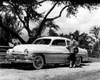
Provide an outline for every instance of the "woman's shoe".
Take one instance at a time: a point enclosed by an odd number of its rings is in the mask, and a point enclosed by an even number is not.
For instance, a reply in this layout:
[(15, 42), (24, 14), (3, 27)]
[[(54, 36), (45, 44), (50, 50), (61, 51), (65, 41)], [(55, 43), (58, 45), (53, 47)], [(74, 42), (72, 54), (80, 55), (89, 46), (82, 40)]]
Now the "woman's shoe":
[(77, 67), (75, 66), (77, 65), (73, 65), (73, 68)]
[(69, 66), (69, 68), (72, 68), (72, 66)]

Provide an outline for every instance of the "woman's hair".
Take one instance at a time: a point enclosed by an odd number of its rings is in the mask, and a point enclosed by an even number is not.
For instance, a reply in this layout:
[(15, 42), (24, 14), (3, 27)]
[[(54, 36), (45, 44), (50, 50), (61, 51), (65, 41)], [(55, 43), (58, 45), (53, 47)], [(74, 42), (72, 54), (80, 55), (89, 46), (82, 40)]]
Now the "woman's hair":
[(78, 41), (78, 37), (77, 37), (73, 34), (71, 34), (70, 37), (73, 36), (73, 38), (77, 41)]
[(73, 36), (73, 38), (75, 38), (74, 34), (71, 34), (70, 37)]

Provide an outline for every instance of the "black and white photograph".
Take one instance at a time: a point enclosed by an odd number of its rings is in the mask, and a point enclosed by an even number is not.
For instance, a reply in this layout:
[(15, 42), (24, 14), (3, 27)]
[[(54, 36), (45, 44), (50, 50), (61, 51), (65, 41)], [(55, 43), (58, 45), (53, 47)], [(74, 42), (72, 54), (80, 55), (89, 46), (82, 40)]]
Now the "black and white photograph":
[(0, 0), (0, 80), (100, 80), (100, 0)]

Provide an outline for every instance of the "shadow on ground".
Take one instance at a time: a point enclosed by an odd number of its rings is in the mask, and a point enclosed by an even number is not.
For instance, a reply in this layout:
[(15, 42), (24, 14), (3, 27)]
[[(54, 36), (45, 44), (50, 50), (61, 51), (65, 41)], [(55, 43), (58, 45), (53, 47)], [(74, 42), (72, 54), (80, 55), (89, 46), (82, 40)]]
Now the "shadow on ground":
[[(35, 70), (32, 66), (32, 64), (22, 64), (16, 63), (18, 64), (1, 64), (0, 67), (2, 69), (12, 69), (25, 70)], [(41, 69), (52, 69), (59, 68), (63, 68), (67, 67), (68, 69), (69, 65), (65, 65), (61, 64), (62, 65), (46, 65)], [(77, 67), (76, 65), (76, 68), (82, 68), (84, 66), (90, 66), (87, 64), (85, 64), (89, 62), (84, 63), (86, 62), (83, 63), (79, 66)]]
[[(3, 69), (13, 69), (26, 70), (36, 70), (31, 66), (33, 65), (28, 63), (28, 64), (23, 63), (25, 64), (20, 63), (22, 64), (16, 63), (12, 63), (14, 64), (0, 64), (0, 68)], [(89, 58), (89, 61), (81, 62), (83, 63), (79, 66), (78, 67), (78, 68), (82, 68), (84, 66), (89, 66), (88, 62), (89, 63), (98, 62), (100, 62), (100, 59), (96, 58)], [(67, 65), (62, 65), (64, 64), (58, 65), (59, 64), (55, 65), (46, 65), (42, 68), (45, 69), (49, 69), (60, 68), (69, 67), (68, 63)], [(77, 68), (77, 67), (76, 66), (76, 68)]]

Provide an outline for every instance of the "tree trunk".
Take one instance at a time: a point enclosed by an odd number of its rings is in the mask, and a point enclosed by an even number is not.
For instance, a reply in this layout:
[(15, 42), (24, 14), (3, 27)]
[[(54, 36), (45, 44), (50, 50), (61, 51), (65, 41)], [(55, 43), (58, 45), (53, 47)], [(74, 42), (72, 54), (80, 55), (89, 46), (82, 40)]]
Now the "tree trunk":
[(18, 33), (15, 32), (3, 25), (1, 16), (0, 19), (0, 24), (1, 22), (0, 26), (4, 31), (12, 34), (12, 35), (20, 40), (22, 44), (26, 44), (26, 42), (20, 37)]
[(33, 43), (36, 39), (36, 37), (30, 37), (28, 41), (26, 42), (29, 44)]
[(32, 31), (28, 31), (28, 34), (29, 38), (27, 42), (29, 44), (31, 44), (36, 38)]
[(41, 36), (42, 30), (43, 30), (46, 18), (44, 18), (39, 27), (36, 34), (34, 35), (36, 36), (30, 37), (29, 36), (29, 40), (26, 42), (30, 44), (31, 43), (36, 39)]

